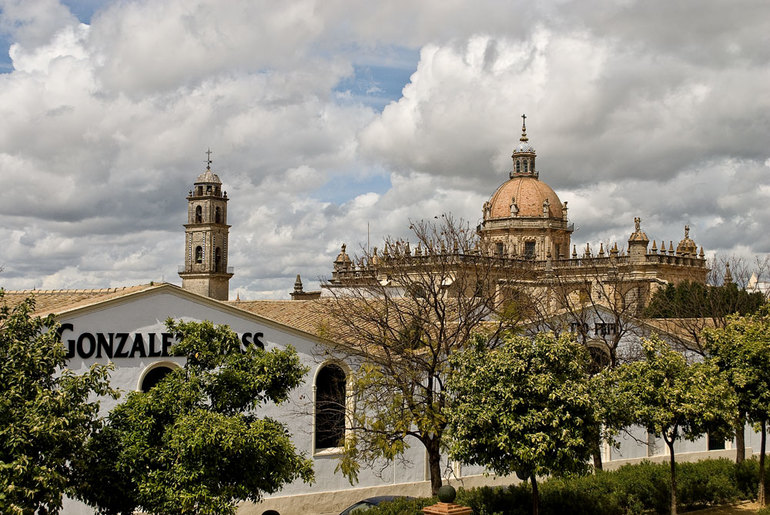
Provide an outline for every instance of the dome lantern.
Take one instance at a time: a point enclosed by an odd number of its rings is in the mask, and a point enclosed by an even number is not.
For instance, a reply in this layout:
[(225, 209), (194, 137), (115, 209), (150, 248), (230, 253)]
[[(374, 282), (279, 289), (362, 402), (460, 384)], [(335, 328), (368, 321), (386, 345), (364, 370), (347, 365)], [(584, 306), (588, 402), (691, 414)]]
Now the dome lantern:
[(538, 173), (535, 168), (535, 160), (536, 154), (535, 150), (529, 141), (526, 131), (526, 115), (522, 114), (522, 134), (520, 138), (520, 142), (514, 149), (512, 154), (513, 166), (509, 176), (510, 178), (519, 177), (538, 177)]

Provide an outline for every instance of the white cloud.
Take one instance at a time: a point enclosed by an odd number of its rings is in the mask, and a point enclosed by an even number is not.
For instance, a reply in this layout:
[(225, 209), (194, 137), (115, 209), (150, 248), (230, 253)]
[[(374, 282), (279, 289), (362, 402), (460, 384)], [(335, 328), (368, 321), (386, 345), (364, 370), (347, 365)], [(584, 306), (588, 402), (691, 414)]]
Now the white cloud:
[[(770, 251), (768, 202), (770, 154), (766, 141), (770, 128), (770, 44), (770, 7), (764, 2), (738, 1), (726, 11), (719, 2), (701, 1), (698, 11), (665, 1), (594, 2), (590, 1), (448, 3), (394, 1), (375, 5), (342, 1), (263, 2), (198, 0), (122, 1), (106, 4), (84, 25), (54, 0), (1, 2), (0, 29), (10, 37), (13, 72), (0, 75), (0, 168), (1, 172), (0, 283), (7, 287), (99, 287), (161, 279), (176, 281), (176, 265), (181, 264), (187, 190), (205, 166), (203, 150), (209, 149), (230, 197), (232, 288), (244, 298), (287, 295), (298, 272), (310, 290), (319, 276), (327, 275), (343, 241), (352, 252), (389, 234), (407, 236), (409, 221), (450, 212), (476, 225), (483, 202), (508, 176), (510, 153), (519, 136), (521, 114), (525, 112), (541, 175), (569, 203), (575, 243), (625, 240), (637, 215), (651, 239), (679, 240), (684, 223), (691, 224), (693, 237), (707, 249)], [(401, 94), (378, 113), (357, 93), (336, 90), (342, 80), (355, 81), (357, 71), (405, 67), (403, 49), (419, 50), (419, 60)], [(373, 97), (383, 94), (374, 77), (366, 76)]]

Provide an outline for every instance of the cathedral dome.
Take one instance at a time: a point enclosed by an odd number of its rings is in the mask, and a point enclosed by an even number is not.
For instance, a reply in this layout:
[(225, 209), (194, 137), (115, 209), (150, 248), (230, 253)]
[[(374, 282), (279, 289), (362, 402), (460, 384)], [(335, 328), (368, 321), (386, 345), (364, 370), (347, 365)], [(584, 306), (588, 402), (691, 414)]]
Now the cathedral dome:
[(544, 206), (546, 206), (549, 218), (563, 218), (563, 206), (557, 195), (551, 187), (534, 176), (515, 176), (500, 186), (490, 199), (489, 219), (508, 218), (513, 216), (524, 217), (543, 217), (544, 211)]

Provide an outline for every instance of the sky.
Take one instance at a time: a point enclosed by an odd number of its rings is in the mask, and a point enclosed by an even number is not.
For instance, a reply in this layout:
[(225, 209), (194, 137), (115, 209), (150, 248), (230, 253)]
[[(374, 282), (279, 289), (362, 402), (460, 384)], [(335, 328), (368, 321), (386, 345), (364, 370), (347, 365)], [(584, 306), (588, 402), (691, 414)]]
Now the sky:
[(328, 278), (342, 242), (353, 255), (389, 236), (409, 238), (409, 222), (450, 213), (474, 226), (480, 221), (482, 204), (507, 179), (524, 112), (540, 175), (568, 204), (574, 244), (626, 243), (637, 215), (650, 239), (678, 242), (689, 224), (691, 237), (711, 255), (766, 255), (770, 250), (770, 7), (767, 1), (593, 0), (355, 1), (155, 0), (0, 0), (0, 285), (6, 289), (102, 288), (161, 281), (182, 284), (176, 272), (183, 262), (188, 190), (206, 166), (206, 149), (212, 149), (212, 170), (221, 177), (229, 200), (231, 299), (287, 298), (299, 273), (307, 290), (317, 289), (320, 278)]

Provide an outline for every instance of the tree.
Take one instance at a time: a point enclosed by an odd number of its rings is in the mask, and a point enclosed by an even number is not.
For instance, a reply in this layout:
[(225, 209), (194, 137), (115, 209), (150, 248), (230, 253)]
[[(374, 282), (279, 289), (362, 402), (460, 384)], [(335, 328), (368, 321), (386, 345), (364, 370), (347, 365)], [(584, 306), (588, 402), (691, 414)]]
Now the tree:
[(131, 513), (136, 509), (152, 513), (233, 513), (238, 500), (258, 501), (264, 493), (274, 493), (285, 483), (299, 478), (307, 482), (312, 479), (311, 462), (296, 452), (286, 428), (276, 420), (257, 417), (257, 408), (268, 402), (279, 404), (287, 399), (289, 392), (300, 384), (306, 371), (293, 349), (265, 351), (252, 345), (242, 350), (238, 336), (226, 326), (215, 326), (209, 322), (175, 322), (168, 320), (167, 325), (178, 341), (171, 349), (174, 355), (187, 357), (186, 366), (170, 373), (148, 392), (131, 392), (125, 401), (113, 409), (104, 428), (90, 440), (87, 452), (79, 462), (80, 498), (105, 513)]
[(709, 431), (725, 430), (735, 415), (736, 400), (730, 386), (714, 364), (709, 362), (688, 362), (683, 354), (672, 349), (656, 336), (643, 342), (645, 360), (624, 364), (612, 371), (607, 372), (608, 385), (614, 402), (610, 408), (615, 410), (614, 418), (644, 427), (657, 437), (662, 437), (669, 449), (671, 480), (671, 514), (676, 515), (677, 495), (676, 470), (674, 444), (680, 439), (694, 440)]
[(342, 251), (335, 262), (334, 277), (324, 285), (331, 296), (319, 305), (321, 313), (329, 322), (322, 330), (323, 337), (339, 344), (334, 353), (343, 360), (359, 364), (351, 375), (352, 410), (348, 415), (344, 453), (339, 467), (352, 482), (356, 479), (362, 462), (373, 466), (380, 458), (391, 460), (403, 455), (413, 438), (426, 448), (433, 493), (441, 486), (441, 455), (446, 422), (443, 412), (448, 402), (444, 386), (450, 373), (449, 356), (466, 346), (472, 334), (484, 326), (489, 342), (493, 342), (500, 328), (517, 323), (515, 310), (509, 310), (506, 318), (494, 318), (495, 314), (505, 311), (495, 289), (503, 259), (486, 255), (478, 250), (478, 235), (464, 223), (445, 215), (436, 221), (412, 223), (413, 249), (409, 242), (387, 238), (382, 255), (366, 252), (354, 262)]
[[(723, 258), (717, 257), (712, 260), (706, 284), (690, 281), (684, 281), (676, 285), (670, 284), (654, 293), (643, 315), (656, 327), (666, 332), (671, 340), (681, 349), (705, 355), (703, 333), (706, 328), (725, 328), (729, 315), (736, 313), (743, 315), (757, 312), (765, 301), (764, 295), (758, 291), (750, 292), (746, 290), (751, 277), (757, 278), (765, 275), (770, 264), (770, 258), (756, 259), (753, 263), (741, 258)], [(741, 463), (745, 458), (745, 448), (744, 429), (746, 422), (746, 414), (739, 410), (734, 426), (736, 437), (736, 462)]]
[(536, 476), (583, 471), (591, 454), (597, 423), (592, 391), (586, 369), (588, 358), (585, 348), (565, 334), (557, 339), (550, 333), (540, 333), (532, 340), (522, 336), (505, 335), (499, 347), (490, 350), (483, 339), (476, 339), (476, 346), (452, 357), (453, 374), (448, 381), (447, 388), (453, 401), (446, 409), (451, 438), (450, 456), (464, 463), (483, 465), (502, 475), (515, 472), (523, 479), (530, 478), (533, 490), (533, 513), (537, 515), (539, 502)]
[[(82, 451), (88, 437), (99, 425), (99, 403), (92, 397), (100, 395), (114, 395), (108, 384), (108, 367), (95, 365), (88, 371), (78, 375), (66, 369), (65, 351), (57, 333), (58, 326), (53, 316), (43, 318), (34, 316), (35, 300), (28, 298), (13, 308), (3, 304), (0, 308), (0, 420), (0, 512), (9, 514), (56, 513), (62, 507), (62, 495), (74, 488), (72, 462)], [(0, 289), (0, 303), (5, 295)]]
[(737, 396), (739, 410), (746, 415), (749, 422), (759, 425), (761, 434), (760, 455), (760, 475), (758, 495), (760, 506), (766, 506), (765, 475), (766, 426), (770, 415), (770, 306), (766, 305), (758, 313), (744, 316), (729, 316), (725, 328), (704, 330), (705, 347), (717, 366), (724, 371), (728, 381)]

